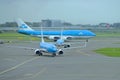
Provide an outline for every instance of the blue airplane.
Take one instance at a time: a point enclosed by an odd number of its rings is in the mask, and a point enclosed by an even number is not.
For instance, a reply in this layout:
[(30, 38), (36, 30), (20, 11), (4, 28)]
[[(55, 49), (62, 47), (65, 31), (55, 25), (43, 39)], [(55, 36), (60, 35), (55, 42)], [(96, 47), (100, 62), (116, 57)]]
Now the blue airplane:
[[(96, 34), (88, 30), (66, 30), (62, 31), (62, 39), (64, 40), (68, 40), (76, 38), (79, 38), (88, 40), (88, 39), (96, 36)], [(35, 30), (34, 30), (31, 28), (25, 23), (24, 23), (20, 18), (17, 22), (19, 30), (18, 29), (18, 33), (29, 35), (34, 36), (41, 37), (41, 31)], [(44, 37), (49, 39), (53, 39), (51, 40), (57, 41), (59, 38), (60, 40), (61, 30), (58, 30), (54, 31), (56, 30), (50, 31), (44, 30), (43, 33)]]
[(45, 42), (43, 38), (43, 32), (41, 27), (41, 39), (42, 39), (40, 43), (40, 48), (42, 49), (36, 49), (35, 52), (37, 54), (40, 56), (44, 55), (43, 54), (43, 52), (51, 53), (53, 57), (57, 55), (58, 54), (59, 55), (63, 54), (63, 51), (62, 50), (57, 48), (54, 44)]
[[(92, 37), (96, 35), (95, 34), (89, 31), (75, 30), (66, 30), (62, 31), (64, 30), (58, 31), (43, 31), (41, 26), (41, 31), (36, 31), (31, 28), (21, 20), (19, 20), (18, 23), (18, 25), (20, 29), (19, 28), (18, 32), (29, 35), (34, 35), (32, 36), (37, 35), (35, 36), (40, 35), (39, 37), (41, 37), (41, 41), (39, 45), (41, 47), (39, 48), (31, 48), (27, 47), (13, 46), (16, 48), (21, 48), (33, 50), (36, 52), (34, 53), (40, 56), (42, 56), (44, 52), (49, 53), (51, 53), (53, 57), (57, 55), (62, 55), (64, 53), (62, 49), (60, 48), (61, 49), (57, 48), (57, 46), (56, 45), (51, 43), (45, 42), (43, 37), (45, 37), (43, 35), (47, 36), (52, 35), (57, 36), (55, 35), (60, 36), (61, 36), (61, 38), (57, 40), (58, 44), (62, 45), (64, 42), (65, 38), (69, 36), (74, 37), (75, 37), (84, 33), (86, 33), (86, 36)], [(68, 49), (86, 47), (86, 42), (84, 46), (75, 47), (77, 46), (70, 48)], [(73, 32), (72, 34), (70, 33)]]
[(64, 43), (65, 41), (63, 37), (63, 29), (61, 29), (61, 32), (60, 39), (57, 40), (55, 45), (59, 47), (63, 47), (62, 46), (65, 48), (71, 47), (70, 46), (70, 44), (66, 44)]
[[(55, 44), (49, 43), (44, 41), (44, 39), (43, 35), (44, 37), (42, 28), (41, 26), (41, 41), (39, 45), (39, 48), (35, 48), (20, 46), (6, 46), (8, 47), (21, 48), (30, 50), (34, 50), (35, 54), (40, 55), (38, 56), (42, 56), (44, 52), (45, 53), (49, 53), (53, 56), (51, 57), (55, 57), (57, 55), (63, 55), (64, 51), (63, 53), (64, 48), (62, 51), (62, 48), (58, 48)], [(61, 34), (61, 39), (58, 39), (58, 44), (62, 45), (64, 42), (64, 40), (62, 38), (62, 31)], [(82, 48), (86, 47), (86, 43), (82, 46), (77, 46), (70, 48), (66, 48), (69, 49), (78, 48)]]
[(44, 41), (43, 35), (44, 37), (43, 32), (41, 27), (41, 41), (39, 45), (39, 48), (34, 48), (21, 46), (6, 46), (8, 47), (21, 48), (25, 49), (26, 50), (34, 50), (35, 54), (39, 55), (40, 56), (41, 56), (45, 53), (49, 53), (53, 56), (51, 57), (55, 57), (57, 55), (61, 55), (65, 52), (61, 51), (63, 50), (59, 48), (58, 50), (57, 46), (54, 45), (56, 44), (49, 43)]

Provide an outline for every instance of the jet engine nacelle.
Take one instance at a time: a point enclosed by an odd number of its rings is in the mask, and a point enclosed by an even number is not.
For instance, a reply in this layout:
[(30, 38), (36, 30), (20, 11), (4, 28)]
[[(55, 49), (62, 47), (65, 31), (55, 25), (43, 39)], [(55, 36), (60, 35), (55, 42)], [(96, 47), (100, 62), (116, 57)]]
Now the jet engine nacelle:
[[(61, 38), (59, 37), (61, 36), (49, 36), (49, 39), (56, 41)], [(72, 39), (72, 36), (62, 36), (63, 41), (64, 40), (68, 40)]]
[(42, 56), (43, 55), (41, 50), (37, 49), (33, 52), (36, 52), (34, 53), (40, 56)]
[(64, 53), (63, 52), (60, 48), (58, 51), (59, 56), (60, 55)]
[(66, 48), (70, 47), (70, 44), (66, 44), (65, 43), (64, 48)]
[(37, 48), (34, 52), (36, 53), (34, 54), (39, 54), (40, 50), (38, 49)]
[(49, 39), (52, 40), (56, 40), (60, 38), (59, 36), (49, 36)]
[(74, 37), (70, 36), (62, 36), (62, 39), (65, 40), (70, 40)]

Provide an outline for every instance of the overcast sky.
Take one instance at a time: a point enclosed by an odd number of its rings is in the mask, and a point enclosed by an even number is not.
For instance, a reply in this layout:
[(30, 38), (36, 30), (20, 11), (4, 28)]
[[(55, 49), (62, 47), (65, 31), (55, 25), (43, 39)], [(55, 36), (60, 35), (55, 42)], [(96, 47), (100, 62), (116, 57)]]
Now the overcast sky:
[(9, 21), (13, 21), (18, 18), (20, 18), (24, 20), (25, 21), (39, 21), (39, 22), (43, 19), (58, 19), (63, 21), (70, 22), (74, 24), (97, 24), (103, 22), (112, 23), (116, 22), (120, 22), (120, 0), (0, 0), (0, 23), (3, 23)]

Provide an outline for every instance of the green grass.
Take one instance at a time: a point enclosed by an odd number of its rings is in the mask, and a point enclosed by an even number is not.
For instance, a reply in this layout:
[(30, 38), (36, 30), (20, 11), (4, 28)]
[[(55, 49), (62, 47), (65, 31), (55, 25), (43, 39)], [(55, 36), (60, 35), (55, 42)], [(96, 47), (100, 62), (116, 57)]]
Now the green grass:
[[(4, 33), (0, 33), (0, 40), (10, 41), (14, 40), (27, 41), (41, 41), (41, 38), (35, 37), (28, 35), (21, 34), (16, 32), (2, 32)], [(45, 41), (49, 42), (51, 40), (45, 39)]]
[(120, 38), (120, 33), (113, 33), (101, 32), (96, 32), (95, 34), (97, 35), (92, 39), (98, 39), (111, 38)]
[(101, 32), (95, 34), (97, 35), (95, 36), (100, 37), (120, 37), (120, 33), (107, 33), (105, 32), (101, 33), (103, 32), (99, 33)]
[(3, 32), (5, 33), (0, 33), (0, 39), (3, 40), (22, 40), (26, 41), (31, 40), (36, 41), (40, 40), (40, 38), (34, 37), (32, 37), (28, 35), (20, 34), (16, 32)]
[(102, 54), (106, 56), (113, 57), (120, 57), (120, 48), (103, 48), (95, 50), (96, 53)]

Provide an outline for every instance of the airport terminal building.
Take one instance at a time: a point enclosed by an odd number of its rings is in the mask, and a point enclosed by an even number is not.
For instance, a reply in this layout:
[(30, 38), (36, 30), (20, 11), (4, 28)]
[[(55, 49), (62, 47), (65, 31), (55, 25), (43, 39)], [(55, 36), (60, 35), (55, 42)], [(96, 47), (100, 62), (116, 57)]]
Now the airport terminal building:
[(61, 20), (57, 20), (45, 19), (47, 20), (42, 20), (41, 22), (41, 26), (44, 27), (61, 27), (62, 25), (62, 24)]

